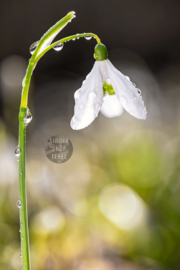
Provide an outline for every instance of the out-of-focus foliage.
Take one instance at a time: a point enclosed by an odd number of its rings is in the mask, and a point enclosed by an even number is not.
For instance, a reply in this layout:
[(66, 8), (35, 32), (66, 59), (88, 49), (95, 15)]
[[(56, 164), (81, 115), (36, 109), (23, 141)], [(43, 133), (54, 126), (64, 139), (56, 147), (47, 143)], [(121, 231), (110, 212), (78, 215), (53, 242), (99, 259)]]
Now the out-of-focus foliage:
[[(59, 165), (51, 163), (45, 156), (43, 145), (50, 134), (56, 134), (57, 128), (52, 128), (48, 131), (48, 123), (40, 128), (34, 136), (28, 136), (27, 159), (27, 185), (32, 269), (83, 269), (178, 269), (180, 254), (179, 242), (180, 238), (179, 229), (180, 225), (179, 196), (179, 137), (174, 138), (161, 129), (151, 128), (148, 123), (138, 121), (125, 114), (117, 119), (106, 119), (101, 115), (92, 127), (78, 133), (71, 131), (67, 124), (63, 130), (63, 134), (67, 134), (73, 143), (74, 151), (72, 158), (66, 163)], [(20, 268), (19, 228), (18, 211), (16, 204), (18, 197), (18, 165), (13, 153), (17, 141), (8, 133), (3, 124), (1, 124), (1, 145), (1, 171), (0, 184), (1, 188), (0, 207), (0, 269), (16, 269)]]

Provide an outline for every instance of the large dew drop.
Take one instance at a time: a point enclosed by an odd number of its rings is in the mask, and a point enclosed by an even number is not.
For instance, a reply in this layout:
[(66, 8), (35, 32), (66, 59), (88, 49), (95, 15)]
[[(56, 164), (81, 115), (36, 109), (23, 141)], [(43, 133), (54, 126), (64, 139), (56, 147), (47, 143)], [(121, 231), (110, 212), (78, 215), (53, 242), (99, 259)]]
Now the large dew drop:
[(54, 45), (53, 49), (56, 51), (59, 51), (63, 49), (64, 44), (63, 43), (59, 43), (55, 45)]
[(130, 78), (127, 76), (124, 77), (129, 81), (130, 81)]
[(91, 36), (85, 36), (86, 41), (87, 40), (89, 40), (93, 37)]
[(35, 42), (31, 45), (29, 50), (32, 55), (36, 49), (38, 45), (38, 41)]
[(21, 208), (21, 200), (18, 200), (16, 204), (19, 209)]
[(27, 109), (26, 114), (23, 121), (27, 126), (32, 120), (32, 115), (29, 109)]
[(16, 157), (19, 157), (21, 152), (20, 149), (20, 147), (18, 145), (15, 150), (15, 153)]

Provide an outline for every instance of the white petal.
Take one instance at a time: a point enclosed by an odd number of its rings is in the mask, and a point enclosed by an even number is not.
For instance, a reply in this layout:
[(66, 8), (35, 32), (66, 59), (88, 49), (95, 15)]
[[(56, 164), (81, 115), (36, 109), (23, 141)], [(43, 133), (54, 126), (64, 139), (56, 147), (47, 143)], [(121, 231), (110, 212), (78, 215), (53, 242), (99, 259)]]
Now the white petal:
[(110, 95), (106, 94), (108, 95), (104, 96), (103, 101), (104, 101), (101, 108), (101, 113), (105, 116), (109, 118), (120, 116), (123, 112), (123, 108), (116, 96), (117, 95)]
[(104, 60), (104, 62), (106, 62), (111, 83), (118, 99), (121, 103), (125, 110), (131, 114), (133, 116), (139, 119), (146, 119), (146, 114), (147, 114), (145, 106), (141, 96), (140, 95), (137, 91), (137, 89), (128, 78), (115, 68), (109, 60)]
[(102, 91), (103, 84), (102, 77), (100, 73), (99, 66), (99, 62), (96, 61), (93, 67), (93, 68), (86, 78), (86, 79), (83, 83), (80, 89), (77, 90), (74, 95), (75, 100), (74, 115), (72, 119), (70, 124), (72, 128), (73, 129), (77, 130), (82, 129), (86, 127), (91, 124), (96, 117), (97, 117), (101, 107), (103, 100), (103, 89)]

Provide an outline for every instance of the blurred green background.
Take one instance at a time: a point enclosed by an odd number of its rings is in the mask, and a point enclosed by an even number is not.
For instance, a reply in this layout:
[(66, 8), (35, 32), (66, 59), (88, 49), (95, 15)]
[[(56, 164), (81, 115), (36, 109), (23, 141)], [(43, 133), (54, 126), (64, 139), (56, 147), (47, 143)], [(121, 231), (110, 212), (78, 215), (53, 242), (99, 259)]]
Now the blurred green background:
[[(178, 1), (126, 1), (98, 2), (89, 0), (85, 2), (69, 0), (65, 2), (51, 1), (36, 1), (26, 2), (1, 1), (1, 28), (3, 36), (0, 57), (0, 231), (0, 270), (16, 270), (21, 268), (19, 224), (19, 215), (16, 203), (19, 198), (18, 181), (18, 163), (13, 151), (17, 147), (18, 125), (18, 113), (23, 79), (30, 55), (28, 51), (29, 45), (40, 38), (47, 29), (68, 12), (74, 9), (77, 13), (77, 17), (57, 38), (77, 33), (91, 31), (98, 34), (109, 50), (109, 59), (121, 72), (128, 76), (141, 89), (148, 113), (146, 121), (137, 120), (125, 112), (119, 118), (106, 118), (102, 114), (85, 130), (73, 131), (69, 124), (73, 115), (74, 99), (73, 95), (91, 69), (94, 61), (92, 57), (95, 44), (93, 40), (80, 39), (75, 42), (67, 42), (61, 52), (50, 52), (37, 64), (30, 87), (29, 106), (34, 118), (27, 128), (26, 174), (32, 270), (180, 270), (180, 264), (180, 138), (179, 134), (180, 116), (179, 106), (180, 100), (180, 56), (179, 52), (180, 34), (180, 5)], [(47, 159), (44, 148), (47, 140), (54, 135), (68, 136), (73, 145), (73, 154), (70, 160), (62, 164), (56, 164)]]

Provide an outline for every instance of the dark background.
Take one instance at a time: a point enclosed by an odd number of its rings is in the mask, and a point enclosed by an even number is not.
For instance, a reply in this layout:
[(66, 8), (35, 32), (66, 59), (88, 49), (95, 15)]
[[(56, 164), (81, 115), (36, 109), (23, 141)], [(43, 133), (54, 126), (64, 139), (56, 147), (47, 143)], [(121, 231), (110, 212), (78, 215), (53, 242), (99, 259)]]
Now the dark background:
[[(147, 108), (148, 116), (146, 121), (137, 120), (125, 112), (118, 118), (109, 119), (101, 115), (86, 129), (79, 131), (71, 130), (69, 123), (73, 114), (74, 100), (73, 95), (92, 68), (94, 62), (93, 55), (96, 43), (94, 39), (88, 41), (83, 38), (65, 43), (63, 50), (59, 52), (51, 50), (39, 62), (33, 74), (29, 96), (29, 107), (33, 115), (33, 120), (27, 130), (27, 188), (32, 266), (32, 270), (57, 270), (61, 269), (86, 270), (92, 269), (103, 270), (138, 270), (143, 269), (180, 270), (180, 202), (179, 195), (180, 155), (179, 151), (180, 139), (179, 135), (180, 68), (180, 2), (172, 0), (142, 0), (96, 1), (92, 0), (80, 1), (44, 1), (1, 0), (0, 7), (0, 172), (0, 269), (20, 269), (20, 251), (18, 210), (15, 203), (18, 199), (18, 165), (13, 153), (17, 144), (18, 130), (18, 114), (22, 84), (30, 55), (29, 48), (32, 43), (40, 39), (47, 30), (70, 11), (75, 11), (77, 17), (61, 31), (55, 40), (77, 33), (91, 32), (97, 34), (108, 49), (110, 61), (122, 72), (130, 77), (142, 91), (142, 96)], [(67, 136), (72, 142), (74, 151), (70, 161), (60, 165), (51, 163), (45, 156), (44, 147), (48, 138), (57, 134)]]

